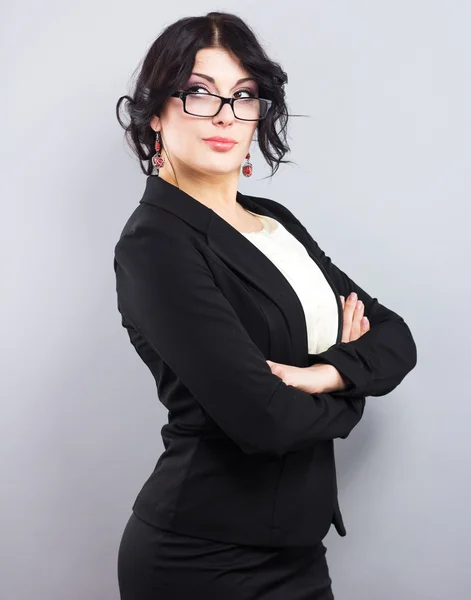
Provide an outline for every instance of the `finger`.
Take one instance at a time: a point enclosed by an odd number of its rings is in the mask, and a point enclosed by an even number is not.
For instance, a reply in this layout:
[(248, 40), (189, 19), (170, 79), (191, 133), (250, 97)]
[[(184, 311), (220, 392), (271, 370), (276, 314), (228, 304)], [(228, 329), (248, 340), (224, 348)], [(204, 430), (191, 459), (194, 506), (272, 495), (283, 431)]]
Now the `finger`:
[(346, 299), (344, 313), (343, 312), (344, 320), (342, 336), (342, 342), (350, 342), (350, 337), (353, 318), (353, 313), (355, 309), (357, 299), (355, 295), (350, 294)]
[(361, 333), (362, 335), (368, 331), (369, 331), (370, 327), (369, 319), (368, 318), (364, 316), (361, 321)]
[(343, 311), (345, 307), (345, 299), (343, 295), (340, 295), (341, 303)]
[(355, 307), (352, 324), (351, 332), (350, 337), (350, 341), (358, 339), (361, 335), (361, 320), (363, 316), (364, 310), (364, 306), (362, 301), (358, 300)]
[(281, 379), (287, 385), (292, 385), (298, 381), (299, 377), (297, 373), (304, 370), (300, 368), (280, 363), (276, 363), (271, 372)]

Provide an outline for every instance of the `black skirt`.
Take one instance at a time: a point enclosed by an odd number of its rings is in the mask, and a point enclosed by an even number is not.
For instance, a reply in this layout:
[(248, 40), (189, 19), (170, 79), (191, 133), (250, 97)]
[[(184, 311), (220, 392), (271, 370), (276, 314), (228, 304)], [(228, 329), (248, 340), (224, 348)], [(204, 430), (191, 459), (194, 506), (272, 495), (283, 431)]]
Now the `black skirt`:
[(275, 547), (243, 545), (192, 537), (160, 529), (144, 521), (132, 512), (124, 530), (118, 552), (118, 578), (121, 600), (187, 600), (191, 598), (216, 600), (334, 600), (326, 557), (326, 546), (321, 542), (311, 547)]

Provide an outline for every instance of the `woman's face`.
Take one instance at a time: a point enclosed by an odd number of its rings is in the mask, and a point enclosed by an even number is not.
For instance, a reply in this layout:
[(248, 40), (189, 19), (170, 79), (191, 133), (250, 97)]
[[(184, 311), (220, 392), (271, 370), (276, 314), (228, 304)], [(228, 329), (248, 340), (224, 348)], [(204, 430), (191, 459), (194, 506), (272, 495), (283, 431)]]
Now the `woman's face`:
[[(165, 104), (159, 119), (156, 115), (151, 122), (151, 128), (161, 133), (162, 147), (162, 155), (165, 159), (164, 165), (160, 170), (159, 174), (183, 173), (197, 177), (202, 174), (213, 175), (227, 175), (235, 172), (240, 173), (241, 166), (250, 147), (254, 132), (257, 126), (257, 121), (244, 121), (236, 118), (230, 105), (225, 104), (215, 117), (201, 117), (188, 114), (183, 111), (183, 102), (180, 98), (170, 97)], [(258, 96), (258, 84), (252, 79), (237, 84), (238, 80), (251, 76), (235, 57), (224, 50), (212, 48), (198, 50), (192, 74), (180, 91), (186, 91), (191, 87), (197, 85), (192, 91), (203, 93), (213, 93), (226, 97), (246, 98), (250, 95), (242, 90), (247, 89)], [(223, 151), (213, 148), (203, 139), (215, 136), (232, 138), (237, 142), (231, 149)], [(214, 79), (214, 83), (210, 81), (203, 75)]]

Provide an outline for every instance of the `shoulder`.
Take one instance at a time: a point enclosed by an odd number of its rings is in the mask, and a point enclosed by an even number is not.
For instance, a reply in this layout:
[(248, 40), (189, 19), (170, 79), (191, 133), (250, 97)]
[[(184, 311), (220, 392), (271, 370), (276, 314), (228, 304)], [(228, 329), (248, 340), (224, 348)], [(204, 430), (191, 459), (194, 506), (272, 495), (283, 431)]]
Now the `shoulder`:
[(144, 279), (150, 281), (165, 281), (167, 288), (180, 282), (186, 281), (188, 285), (196, 285), (196, 277), (207, 278), (210, 272), (202, 251), (202, 242), (198, 233), (187, 223), (172, 213), (163, 209), (142, 203), (129, 216), (114, 247), (114, 269), (121, 282), (124, 277)]
[(167, 255), (173, 249), (189, 249), (196, 245), (196, 233), (190, 225), (173, 213), (146, 203), (140, 203), (128, 217), (119, 235), (118, 240), (115, 245), (115, 254), (125, 251), (143, 247), (157, 251), (165, 250)]
[(152, 232), (155, 234), (169, 232), (182, 233), (189, 230), (185, 222), (174, 214), (158, 207), (145, 203), (140, 203), (129, 216), (126, 221), (119, 236), (119, 239), (129, 236)]

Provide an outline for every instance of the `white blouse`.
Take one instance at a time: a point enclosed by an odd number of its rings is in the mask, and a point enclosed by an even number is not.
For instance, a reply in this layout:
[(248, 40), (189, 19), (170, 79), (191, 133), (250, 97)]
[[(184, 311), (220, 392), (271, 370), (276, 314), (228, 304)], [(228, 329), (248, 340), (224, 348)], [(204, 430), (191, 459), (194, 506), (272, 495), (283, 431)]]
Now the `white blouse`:
[(335, 297), (332, 289), (318, 265), (311, 258), (302, 244), (278, 221), (270, 217), (248, 211), (260, 220), (264, 227), (261, 231), (241, 233), (269, 258), (287, 279), (297, 294), (303, 307), (306, 321), (309, 354), (315, 354), (326, 350), (336, 342), (338, 327), (338, 311)]

